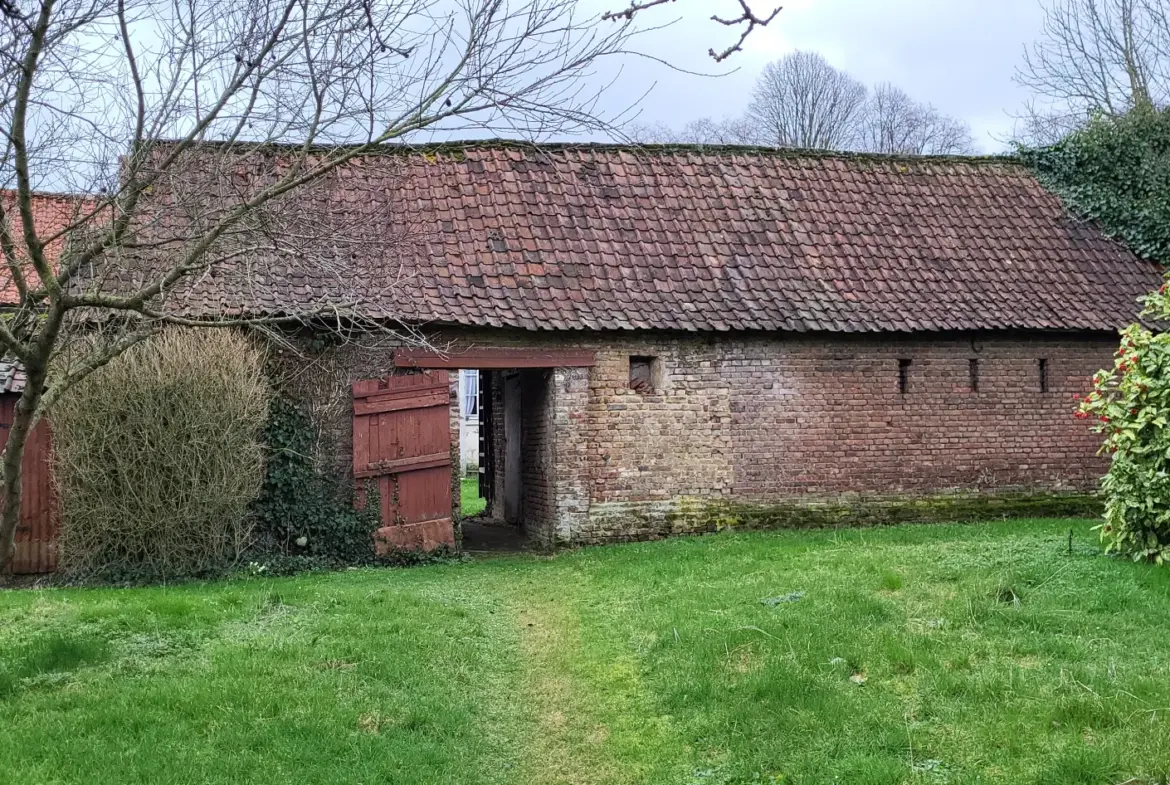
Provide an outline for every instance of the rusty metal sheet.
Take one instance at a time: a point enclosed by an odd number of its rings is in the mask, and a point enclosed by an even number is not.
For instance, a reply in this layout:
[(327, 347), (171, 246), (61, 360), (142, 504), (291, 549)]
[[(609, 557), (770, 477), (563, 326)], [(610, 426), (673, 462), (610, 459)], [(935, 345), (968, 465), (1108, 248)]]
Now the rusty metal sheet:
[[(48, 573), (56, 570), (58, 561), (58, 508), (51, 478), (51, 434), (49, 424), (43, 420), (29, 436), (22, 463), (23, 477), (21, 516), (16, 535), (13, 572), (17, 574), (29, 574)], [(17, 394), (0, 395), (0, 448), (6, 443), (14, 417)]]

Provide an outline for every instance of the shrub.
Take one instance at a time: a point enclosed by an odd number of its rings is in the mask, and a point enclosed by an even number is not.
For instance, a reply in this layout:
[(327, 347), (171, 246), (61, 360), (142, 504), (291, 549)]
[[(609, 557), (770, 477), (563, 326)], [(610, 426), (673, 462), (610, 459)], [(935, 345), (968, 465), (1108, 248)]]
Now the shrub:
[(269, 394), (261, 352), (239, 334), (227, 331), (171, 329), (134, 347), (69, 391), (49, 414), (54, 430), (54, 477), (61, 505), (61, 552), (63, 569), (76, 576), (109, 579), (151, 580), (216, 573), (232, 565), (250, 544), (252, 529), (248, 511), (260, 488), (265, 463), (260, 435), (267, 418)]
[[(1094, 419), (1096, 429), (1106, 436), (1102, 450), (1112, 455), (1110, 470), (1101, 483), (1106, 503), (1105, 519), (1100, 529), (1108, 551), (1165, 564), (1170, 558), (1170, 434), (1166, 433), (1170, 412), (1170, 337), (1135, 324), (1124, 331), (1113, 369), (1099, 372), (1094, 378), (1094, 390), (1082, 404), (1077, 417)], [(1120, 117), (1098, 117), (1049, 148), (1019, 150), (1043, 184), (1058, 193), (1070, 210), (1092, 221), (1140, 255), (1163, 263), (1170, 262), (1170, 111), (1139, 107)], [(1159, 321), (1170, 319), (1170, 301), (1164, 288), (1147, 299), (1145, 315)]]
[[(1101, 485), (1105, 496), (1105, 520), (1099, 529), (1108, 551), (1163, 564), (1170, 561), (1170, 418), (1170, 333), (1154, 333), (1140, 325), (1132, 325), (1124, 331), (1113, 369), (1100, 371), (1093, 377), (1094, 389), (1081, 403), (1077, 418), (1094, 420), (1094, 429), (1106, 436), (1101, 450), (1113, 456), (1110, 468)], [(1147, 297), (1147, 315), (1170, 320), (1170, 300), (1164, 285), (1158, 294)]]

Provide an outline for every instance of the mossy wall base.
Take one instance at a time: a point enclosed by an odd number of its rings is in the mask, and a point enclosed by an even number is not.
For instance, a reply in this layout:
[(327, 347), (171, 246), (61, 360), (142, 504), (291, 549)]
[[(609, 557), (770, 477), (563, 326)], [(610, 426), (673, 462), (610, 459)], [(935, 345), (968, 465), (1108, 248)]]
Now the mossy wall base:
[(918, 522), (952, 522), (990, 520), (1017, 517), (1098, 517), (1102, 511), (1102, 501), (1096, 494), (1055, 492), (1049, 493), (1019, 492), (987, 494), (948, 493), (925, 496), (879, 496), (859, 495), (776, 503), (750, 503), (685, 497), (667, 501), (595, 504), (591, 506), (586, 526), (560, 544), (580, 544), (651, 539), (674, 535), (734, 530), (825, 528), (878, 526)]

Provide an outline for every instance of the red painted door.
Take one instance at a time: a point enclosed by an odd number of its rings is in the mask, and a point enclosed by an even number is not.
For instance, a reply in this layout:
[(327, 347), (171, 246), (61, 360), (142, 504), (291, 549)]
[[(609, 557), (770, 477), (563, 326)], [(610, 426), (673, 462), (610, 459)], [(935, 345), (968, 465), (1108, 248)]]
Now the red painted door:
[(446, 370), (430, 370), (419, 373), (358, 382), (353, 385), (354, 404), (353, 435), (354, 474), (360, 488), (376, 486), (380, 496), (382, 525), (376, 534), (378, 553), (406, 550), (430, 551), (440, 547), (455, 545), (452, 518), (452, 473), (449, 378)]
[[(22, 500), (20, 522), (16, 530), (14, 559), (11, 570), (17, 574), (49, 573), (56, 570), (58, 557), (57, 538), (57, 508), (51, 480), (50, 455), (50, 432), (48, 423), (43, 419), (28, 437), (22, 462)], [(1, 395), (0, 400), (0, 449), (7, 442), (8, 434), (14, 419), (18, 395)]]

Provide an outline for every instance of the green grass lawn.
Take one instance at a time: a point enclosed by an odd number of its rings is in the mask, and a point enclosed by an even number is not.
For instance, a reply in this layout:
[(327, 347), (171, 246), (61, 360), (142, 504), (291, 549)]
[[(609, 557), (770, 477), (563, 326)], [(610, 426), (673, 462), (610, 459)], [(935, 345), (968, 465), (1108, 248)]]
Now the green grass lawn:
[(1039, 784), (1163, 782), (1170, 771), (1170, 572), (1102, 557), (1086, 522), (1012, 521), (993, 525), (900, 527), (886, 530), (727, 535), (434, 566), (142, 589), (14, 591), (0, 594), (0, 768), (7, 783), (151, 783), (397, 783), (514, 783), (724, 785), (731, 783), (986, 783)]
[(463, 516), (470, 517), (482, 513), (486, 508), (486, 500), (479, 496), (478, 483), (478, 476), (461, 478), (461, 512)]

